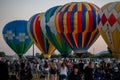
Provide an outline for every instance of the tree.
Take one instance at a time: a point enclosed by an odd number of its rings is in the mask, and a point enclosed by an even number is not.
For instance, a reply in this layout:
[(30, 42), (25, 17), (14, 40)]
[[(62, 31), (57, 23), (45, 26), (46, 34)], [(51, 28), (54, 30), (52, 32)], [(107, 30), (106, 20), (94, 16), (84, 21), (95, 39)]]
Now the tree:
[(113, 58), (112, 55), (113, 54), (102, 54), (97, 57), (99, 58)]
[(40, 60), (41, 59), (44, 59), (44, 57), (42, 53), (41, 55), (39, 55)]
[(91, 52), (86, 52), (88, 53), (85, 53), (80, 57), (85, 58), (95, 58), (95, 55), (90, 53)]
[(6, 57), (5, 52), (0, 52), (0, 57), (5, 57), (5, 55)]
[(50, 56), (52, 57), (50, 58), (60, 58), (61, 57), (60, 53), (59, 55), (54, 54)]
[(81, 56), (85, 53), (74, 53), (76, 59), (77, 58), (81, 58)]
[(66, 56), (69, 58), (75, 58), (75, 56), (70, 54), (71, 55)]
[(87, 52), (85, 53), (74, 53), (77, 58), (95, 58), (95, 55), (90, 53), (91, 52)]
[(40, 53), (36, 53), (35, 56), (35, 57), (39, 57), (40, 55)]

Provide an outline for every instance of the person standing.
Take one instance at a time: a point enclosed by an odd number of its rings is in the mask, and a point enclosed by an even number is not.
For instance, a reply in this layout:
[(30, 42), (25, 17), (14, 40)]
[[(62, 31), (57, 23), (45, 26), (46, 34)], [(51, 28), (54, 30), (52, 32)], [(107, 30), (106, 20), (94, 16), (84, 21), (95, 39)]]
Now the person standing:
[(57, 66), (55, 62), (52, 62), (50, 69), (50, 72), (52, 80), (57, 80)]
[(47, 61), (45, 61), (45, 63), (43, 67), (44, 68), (43, 71), (44, 75), (45, 73), (45, 80), (49, 80), (49, 69), (50, 69), (49, 65)]
[(64, 61), (61, 65), (60, 72), (60, 80), (66, 80), (67, 78), (67, 74), (68, 70), (66, 65)]
[(116, 68), (115, 66), (113, 74), (113, 79), (115, 80), (119, 80), (120, 78), (120, 72), (117, 66)]
[(93, 80), (93, 76), (94, 64), (91, 62), (89, 62), (88, 66), (85, 67), (84, 72), (84, 76), (85, 80)]
[(9, 78), (8, 66), (7, 62), (3, 60), (4, 61), (0, 61), (0, 80), (8, 80)]
[(20, 66), (17, 60), (15, 62), (15, 73), (18, 78), (19, 75), (19, 66)]
[(79, 69), (81, 76), (83, 73), (84, 64), (81, 59), (79, 65)]
[(68, 75), (68, 80), (81, 80), (81, 77), (79, 71), (79, 67), (78, 66), (74, 66), (73, 69), (72, 73), (70, 73), (69, 77)]
[(40, 76), (40, 64), (37, 62), (36, 66), (37, 78), (41, 77)]
[(25, 80), (25, 64), (23, 60), (21, 60), (20, 69), (21, 69), (20, 72), (20, 80)]

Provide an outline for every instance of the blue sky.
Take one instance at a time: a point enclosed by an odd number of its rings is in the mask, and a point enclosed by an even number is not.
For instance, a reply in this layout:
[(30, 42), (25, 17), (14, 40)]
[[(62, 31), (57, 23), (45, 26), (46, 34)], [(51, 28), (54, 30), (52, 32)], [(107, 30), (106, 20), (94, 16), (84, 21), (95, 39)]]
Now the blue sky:
[[(104, 4), (111, 2), (117, 1), (119, 0), (0, 0), (0, 46), (1, 44), (0, 49), (0, 51), (3, 51), (9, 54), (15, 54), (8, 46), (3, 39), (2, 34), (2, 30), (6, 23), (7, 23), (14, 20), (29, 20), (30, 17), (37, 13), (45, 12), (48, 9), (54, 6), (61, 5), (63, 5), (70, 2), (90, 2), (95, 4), (99, 7), (101, 8)], [(93, 52), (94, 50), (94, 53), (104, 50), (106, 50), (107, 45), (106, 44), (104, 41), (101, 36), (100, 36), (98, 40), (94, 43), (88, 51)], [(27, 54), (33, 53), (32, 52), (32, 48), (26, 53)], [(40, 52), (36, 47), (35, 48), (35, 52)]]

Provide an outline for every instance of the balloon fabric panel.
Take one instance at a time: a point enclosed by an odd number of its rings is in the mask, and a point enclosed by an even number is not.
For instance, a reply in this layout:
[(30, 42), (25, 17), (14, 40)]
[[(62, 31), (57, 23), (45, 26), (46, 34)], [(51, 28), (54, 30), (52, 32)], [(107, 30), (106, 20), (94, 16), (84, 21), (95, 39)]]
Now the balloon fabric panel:
[[(42, 30), (40, 28), (40, 19), (38, 18), (40, 18), (38, 14), (34, 20), (33, 24), (34, 28), (33, 26), (33, 32), (38, 45), (39, 45), (39, 49), (40, 47), (42, 51), (43, 52), (46, 53), (45, 47), (44, 42), (45, 44), (44, 37)], [(45, 52), (44, 52), (44, 51), (45, 51)]]
[(39, 14), (34, 15), (31, 19), (30, 17), (30, 20), (28, 22), (28, 23), (27, 27), (28, 25), (27, 30), (29, 35), (31, 39), (36, 45), (38, 48), (39, 46), (39, 45), (35, 37), (33, 30), (33, 24), (35, 17)]
[[(34, 39), (35, 41), (33, 42), (37, 42), (37, 41), (34, 34), (33, 30), (34, 22), (35, 19), (38, 14), (37, 14), (33, 16), (29, 24), (30, 24), (30, 29), (31, 35)], [(32, 40), (33, 40), (33, 39), (32, 38)]]

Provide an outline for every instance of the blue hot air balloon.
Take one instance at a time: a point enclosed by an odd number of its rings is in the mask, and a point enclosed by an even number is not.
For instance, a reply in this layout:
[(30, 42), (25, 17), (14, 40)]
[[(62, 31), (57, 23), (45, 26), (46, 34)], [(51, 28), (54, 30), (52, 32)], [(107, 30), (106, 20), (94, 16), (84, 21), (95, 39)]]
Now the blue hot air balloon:
[(27, 30), (27, 21), (23, 20), (17, 20), (7, 23), (3, 29), (3, 33), (2, 31), (3, 35), (3, 37), (5, 41), (12, 50), (15, 51), (18, 56), (20, 57), (24, 56), (22, 55), (25, 54), (31, 46), (32, 44), (33, 43), (28, 35)]

